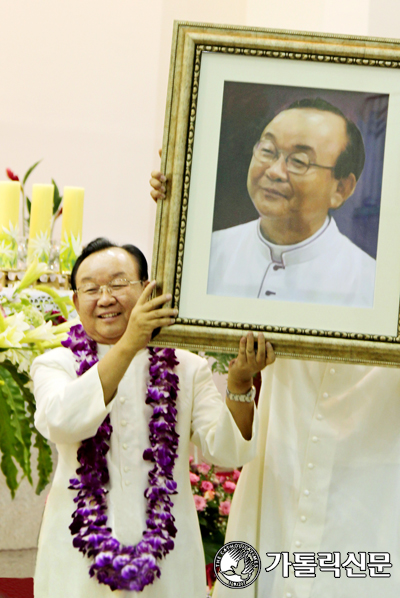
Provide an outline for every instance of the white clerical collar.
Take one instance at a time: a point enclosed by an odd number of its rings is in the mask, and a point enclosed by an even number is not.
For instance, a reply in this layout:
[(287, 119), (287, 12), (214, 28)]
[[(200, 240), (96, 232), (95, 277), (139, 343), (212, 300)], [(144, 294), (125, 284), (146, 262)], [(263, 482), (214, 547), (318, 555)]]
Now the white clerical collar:
[(257, 231), (259, 239), (269, 248), (271, 254), (271, 258), (273, 262), (279, 263), (283, 263), (283, 254), (287, 253), (287, 252), (300, 249), (308, 245), (322, 235), (328, 227), (330, 223), (330, 216), (328, 215), (324, 223), (321, 228), (316, 231), (312, 236), (300, 242), (295, 244), (285, 245), (278, 245), (266, 240), (261, 231), (261, 219), (258, 220)]

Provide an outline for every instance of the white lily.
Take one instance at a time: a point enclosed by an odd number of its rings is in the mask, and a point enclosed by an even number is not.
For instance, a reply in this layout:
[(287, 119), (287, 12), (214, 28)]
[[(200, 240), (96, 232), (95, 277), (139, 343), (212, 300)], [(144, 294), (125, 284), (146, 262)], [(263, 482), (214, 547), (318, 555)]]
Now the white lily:
[(53, 331), (53, 327), (51, 322), (47, 322), (35, 328), (33, 328), (26, 332), (22, 341), (24, 343), (36, 343), (44, 341), (52, 341), (56, 340)]
[(23, 372), (28, 374), (33, 360), (36, 356), (40, 354), (39, 351), (28, 351), (21, 349), (17, 349), (13, 348), (5, 351), (0, 352), (0, 363), (7, 360), (16, 365), (19, 372)]
[(23, 312), (18, 313), (6, 318), (2, 318), (1, 324), (0, 341), (0, 348), (13, 347), (21, 347), (21, 340), (25, 337), (25, 332), (30, 326), (25, 322)]
[(28, 267), (23, 278), (18, 286), (14, 290), (13, 295), (19, 292), (28, 287), (39, 278), (43, 274), (47, 271), (47, 266), (45, 263), (39, 262), (36, 257), (35, 257)]
[(54, 326), (53, 327), (53, 332), (56, 336), (63, 333), (67, 333), (70, 329), (71, 327), (80, 323), (80, 321), (79, 317), (75, 317), (75, 318), (61, 324)]
[(66, 340), (68, 338), (68, 334), (66, 333), (61, 333), (55, 337), (55, 340), (51, 341), (43, 341), (41, 344), (41, 349), (44, 350), (56, 348), (60, 347), (62, 342)]

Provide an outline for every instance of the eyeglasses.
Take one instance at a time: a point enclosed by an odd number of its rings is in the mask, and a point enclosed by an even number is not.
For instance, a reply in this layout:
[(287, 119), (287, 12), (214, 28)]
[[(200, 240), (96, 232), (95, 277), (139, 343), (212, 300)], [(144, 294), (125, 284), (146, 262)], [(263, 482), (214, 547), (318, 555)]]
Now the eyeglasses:
[(87, 283), (83, 285), (76, 289), (75, 293), (80, 294), (83, 298), (88, 299), (99, 299), (102, 295), (104, 289), (113, 297), (117, 297), (123, 294), (126, 289), (131, 285), (140, 284), (143, 282), (141, 281), (130, 281), (124, 278), (119, 278), (111, 281), (107, 284), (101, 285), (97, 285), (93, 283)]
[[(293, 174), (302, 175), (306, 174), (310, 167), (316, 167), (326, 169), (334, 170), (335, 166), (325, 166), (314, 163), (311, 162), (309, 156), (304, 152), (298, 151), (300, 152), (294, 152), (288, 155), (284, 156), (287, 171)], [(253, 147), (253, 154), (256, 159), (262, 163), (270, 166), (275, 163), (284, 152), (278, 150), (273, 142), (269, 140), (261, 140)]]

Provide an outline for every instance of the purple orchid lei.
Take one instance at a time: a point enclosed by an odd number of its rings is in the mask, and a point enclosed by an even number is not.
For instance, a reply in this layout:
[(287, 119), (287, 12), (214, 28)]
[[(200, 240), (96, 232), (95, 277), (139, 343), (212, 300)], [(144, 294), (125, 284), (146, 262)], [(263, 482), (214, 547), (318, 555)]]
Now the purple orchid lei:
[[(134, 546), (125, 546), (112, 536), (112, 530), (107, 525), (107, 506), (106, 495), (108, 491), (105, 487), (109, 480), (109, 475), (106, 456), (112, 431), (110, 416), (106, 417), (95, 436), (82, 442), (77, 454), (80, 466), (77, 470), (77, 478), (71, 479), (69, 488), (79, 492), (73, 501), (78, 505), (72, 516), (73, 521), (70, 527), (74, 546), (93, 560), (89, 570), (89, 576), (96, 576), (98, 582), (109, 586), (111, 590), (129, 590), (139, 592), (161, 575), (159, 560), (174, 548), (174, 538), (177, 532), (171, 510), (173, 506), (170, 495), (176, 494), (177, 485), (173, 478), (173, 468), (177, 457), (178, 435), (175, 430), (177, 410), (176, 405), (179, 377), (171, 371), (178, 363), (174, 349), (149, 348), (150, 378), (147, 389), (146, 403), (152, 405), (153, 411), (149, 424), (149, 436), (151, 448), (144, 450), (143, 458), (155, 464), (148, 475), (148, 486), (144, 494), (147, 500), (146, 521), (147, 528), (143, 533), (142, 539)], [(81, 375), (98, 362), (97, 343), (88, 337), (81, 324), (71, 327), (68, 339), (62, 343), (74, 353), (78, 365), (77, 374)]]

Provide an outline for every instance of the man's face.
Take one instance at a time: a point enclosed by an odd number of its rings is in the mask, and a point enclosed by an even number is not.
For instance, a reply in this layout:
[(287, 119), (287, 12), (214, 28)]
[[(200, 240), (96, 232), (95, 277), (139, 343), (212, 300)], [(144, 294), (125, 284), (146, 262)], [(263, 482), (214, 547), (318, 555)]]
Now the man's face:
[[(147, 283), (127, 286), (118, 297), (113, 297), (104, 288), (100, 298), (96, 299), (79, 293), (74, 295), (74, 303), (84, 328), (88, 335), (97, 342), (105, 344), (115, 344), (122, 336), (126, 329), (130, 314)], [(134, 257), (122, 248), (113, 247), (92, 254), (83, 261), (78, 270), (76, 278), (77, 290), (82, 284), (91, 283), (98, 285), (104, 285), (117, 278), (124, 278), (130, 281), (139, 281), (138, 265)]]
[(301, 152), (308, 155), (310, 162), (325, 166), (335, 166), (337, 159), (347, 144), (346, 124), (343, 118), (333, 113), (310, 108), (286, 110), (278, 114), (264, 129), (261, 138), (272, 141), (280, 154), (278, 159), (270, 165), (263, 164), (253, 156), (248, 172), (247, 185), (249, 194), (261, 218), (272, 219), (282, 219), (294, 226), (305, 227), (315, 222), (323, 223), (330, 208), (338, 208), (341, 200), (337, 193), (338, 180), (334, 178), (332, 170), (310, 166), (308, 171), (303, 175), (288, 173), (284, 157), (295, 152)]

